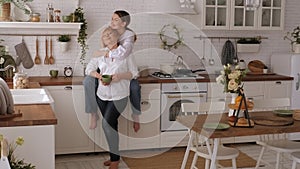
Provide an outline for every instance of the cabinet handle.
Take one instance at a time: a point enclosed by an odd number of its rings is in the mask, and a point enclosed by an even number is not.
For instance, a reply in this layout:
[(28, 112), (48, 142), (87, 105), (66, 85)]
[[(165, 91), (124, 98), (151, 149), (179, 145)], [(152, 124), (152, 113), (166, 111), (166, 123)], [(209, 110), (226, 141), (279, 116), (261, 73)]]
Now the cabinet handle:
[(281, 84), (281, 81), (277, 81), (274, 83), (278, 84)]
[(148, 105), (150, 103), (147, 101), (143, 101), (142, 100), (141, 105)]
[(64, 89), (67, 90), (72, 90), (72, 86), (65, 86)]

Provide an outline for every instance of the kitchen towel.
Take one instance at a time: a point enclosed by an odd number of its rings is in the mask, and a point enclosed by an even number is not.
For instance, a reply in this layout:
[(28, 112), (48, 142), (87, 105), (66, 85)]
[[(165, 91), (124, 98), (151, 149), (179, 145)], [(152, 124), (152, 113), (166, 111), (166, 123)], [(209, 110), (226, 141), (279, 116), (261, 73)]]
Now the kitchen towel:
[(223, 66), (224, 65), (229, 64), (233, 64), (234, 62), (235, 57), (236, 59), (235, 53), (235, 49), (233, 43), (229, 40), (227, 40), (224, 45), (222, 51), (222, 58), (221, 58)]
[(22, 42), (21, 43), (16, 45), (15, 47), (16, 53), (18, 56), (16, 60), (16, 64), (19, 66), (21, 62), (22, 62), (22, 63), (24, 67), (24, 68), (29, 69), (33, 67), (34, 65), (34, 64), (33, 60), (31, 56), (23, 39), (22, 38)]

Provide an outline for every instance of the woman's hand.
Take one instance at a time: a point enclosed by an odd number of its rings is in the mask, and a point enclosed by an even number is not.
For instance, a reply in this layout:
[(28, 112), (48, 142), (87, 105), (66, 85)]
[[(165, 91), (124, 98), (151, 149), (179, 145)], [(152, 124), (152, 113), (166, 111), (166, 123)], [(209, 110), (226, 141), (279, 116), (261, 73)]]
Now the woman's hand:
[(112, 82), (117, 82), (121, 80), (120, 74), (113, 74), (112, 77)]

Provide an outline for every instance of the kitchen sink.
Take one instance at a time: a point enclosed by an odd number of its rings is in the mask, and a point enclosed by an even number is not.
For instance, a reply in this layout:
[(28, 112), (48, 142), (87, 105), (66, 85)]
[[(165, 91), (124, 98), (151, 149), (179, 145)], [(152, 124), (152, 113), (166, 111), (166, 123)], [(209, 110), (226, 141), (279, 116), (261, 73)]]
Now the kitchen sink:
[(54, 102), (54, 100), (46, 89), (38, 88), (40, 89), (10, 89), (14, 102), (15, 105), (22, 104), (53, 104)]

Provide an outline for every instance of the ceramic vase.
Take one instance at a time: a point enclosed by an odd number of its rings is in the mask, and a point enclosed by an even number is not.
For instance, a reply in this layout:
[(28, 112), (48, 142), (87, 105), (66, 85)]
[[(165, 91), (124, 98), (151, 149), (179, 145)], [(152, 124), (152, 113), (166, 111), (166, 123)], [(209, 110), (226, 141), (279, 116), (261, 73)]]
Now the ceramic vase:
[[(238, 95), (238, 93), (230, 93), (231, 97), (231, 102), (229, 103), (234, 104), (235, 104), (235, 100)], [(233, 116), (234, 110), (235, 109), (229, 109), (229, 110), (228, 116), (230, 116), (228, 117)]]
[(300, 53), (300, 44), (293, 44), (292, 47), (292, 51), (295, 53)]
[(59, 43), (60, 49), (60, 51), (64, 53), (65, 52), (68, 50), (69, 46), (69, 42), (59, 42), (60, 44)]

